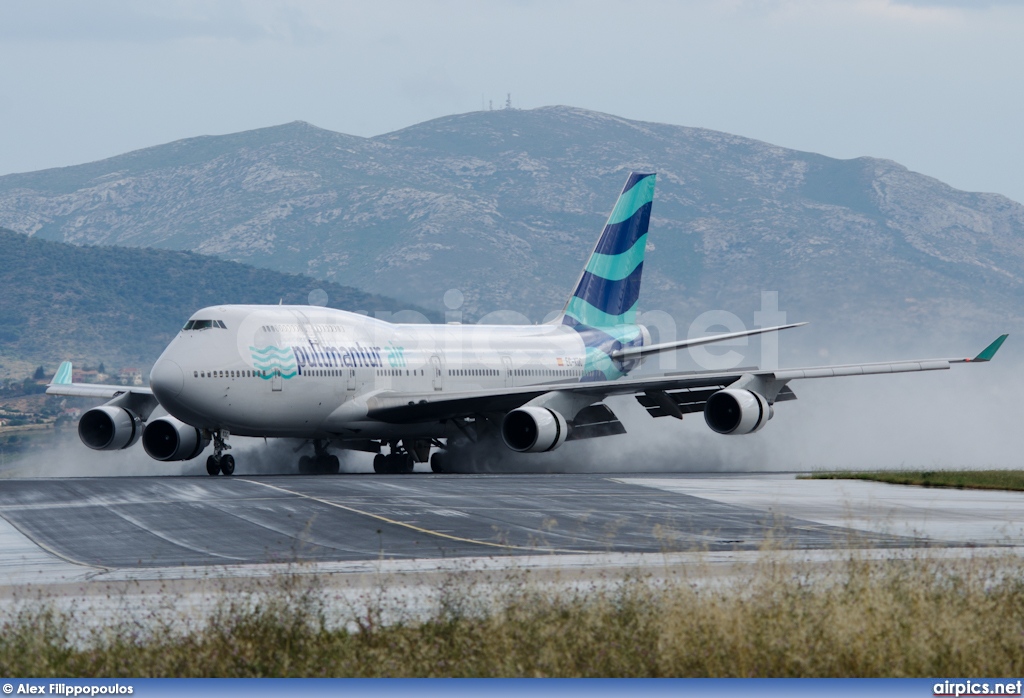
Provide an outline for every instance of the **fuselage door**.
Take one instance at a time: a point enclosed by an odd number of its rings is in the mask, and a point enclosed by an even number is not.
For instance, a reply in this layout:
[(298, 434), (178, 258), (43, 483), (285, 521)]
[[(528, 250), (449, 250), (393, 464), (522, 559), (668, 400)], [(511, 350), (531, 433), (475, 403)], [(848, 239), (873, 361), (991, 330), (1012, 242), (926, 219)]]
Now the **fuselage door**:
[(271, 383), (273, 392), (278, 392), (282, 391), (283, 385), (283, 380), (281, 375), (281, 371), (279, 368), (273, 370), (273, 374)]
[(439, 391), (443, 390), (443, 386), (442, 363), (440, 357), (437, 355), (431, 355), (431, 369), (433, 372), (433, 386), (434, 390)]
[(509, 388), (513, 387), (513, 377), (512, 362), (510, 356), (501, 356), (502, 366), (502, 371), (504, 375), (504, 387)]
[(350, 368), (345, 370), (347, 375), (347, 390), (351, 392), (356, 390), (356, 372), (354, 368)]

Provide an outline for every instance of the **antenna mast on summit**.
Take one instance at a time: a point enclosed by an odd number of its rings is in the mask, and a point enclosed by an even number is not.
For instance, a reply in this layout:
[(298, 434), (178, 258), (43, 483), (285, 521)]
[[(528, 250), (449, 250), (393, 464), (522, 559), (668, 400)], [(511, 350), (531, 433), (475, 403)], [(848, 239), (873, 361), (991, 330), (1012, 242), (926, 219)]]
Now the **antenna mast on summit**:
[(511, 93), (507, 93), (507, 97), (505, 105), (505, 109), (512, 109), (511, 97)]

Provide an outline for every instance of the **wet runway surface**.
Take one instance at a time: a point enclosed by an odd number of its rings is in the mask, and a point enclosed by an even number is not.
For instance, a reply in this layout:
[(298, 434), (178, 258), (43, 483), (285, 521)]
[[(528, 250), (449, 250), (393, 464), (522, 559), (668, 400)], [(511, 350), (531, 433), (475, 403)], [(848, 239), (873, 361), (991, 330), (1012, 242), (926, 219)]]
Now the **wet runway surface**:
[(883, 548), (921, 545), (922, 539), (811, 521), (762, 506), (748, 506), (710, 497), (698, 486), (688, 493), (688, 476), (658, 476), (660, 485), (601, 475), (415, 475), (176, 478), (143, 477), (129, 478), (6, 480), (0, 483), (0, 516), (41, 549), (68, 562), (104, 569), (296, 562), (352, 561), (582, 553), (650, 553), (688, 551), (737, 551), (761, 549), (769, 538), (775, 548), (822, 549), (856, 546)]

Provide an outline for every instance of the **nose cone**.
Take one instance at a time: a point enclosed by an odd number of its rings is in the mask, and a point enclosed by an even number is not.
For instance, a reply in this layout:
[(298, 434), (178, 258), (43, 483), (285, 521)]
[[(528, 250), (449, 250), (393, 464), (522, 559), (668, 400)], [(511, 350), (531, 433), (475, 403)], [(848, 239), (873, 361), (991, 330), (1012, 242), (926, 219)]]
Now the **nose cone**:
[(160, 358), (152, 368), (150, 376), (150, 386), (159, 401), (163, 401), (175, 398), (182, 392), (184, 385), (184, 374), (180, 366), (172, 360), (165, 358)]

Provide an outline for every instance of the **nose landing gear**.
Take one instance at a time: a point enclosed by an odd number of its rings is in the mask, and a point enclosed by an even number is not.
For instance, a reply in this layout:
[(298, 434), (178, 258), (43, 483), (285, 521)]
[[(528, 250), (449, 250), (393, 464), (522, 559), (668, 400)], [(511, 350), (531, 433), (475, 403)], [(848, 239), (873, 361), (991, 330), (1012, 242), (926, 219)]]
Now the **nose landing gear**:
[(225, 454), (218, 459), (215, 455), (209, 456), (207, 460), (207, 471), (209, 475), (214, 476), (221, 474), (228, 476), (233, 475), (235, 468), (235, 460), (232, 455)]

